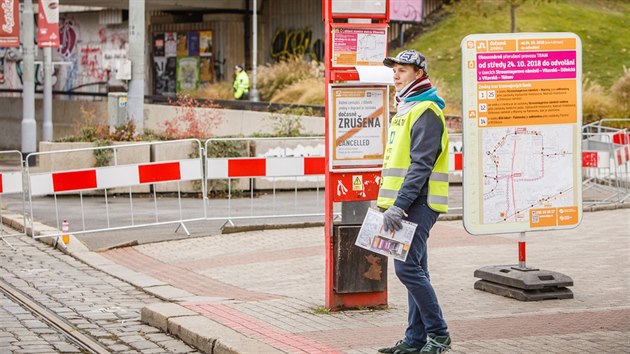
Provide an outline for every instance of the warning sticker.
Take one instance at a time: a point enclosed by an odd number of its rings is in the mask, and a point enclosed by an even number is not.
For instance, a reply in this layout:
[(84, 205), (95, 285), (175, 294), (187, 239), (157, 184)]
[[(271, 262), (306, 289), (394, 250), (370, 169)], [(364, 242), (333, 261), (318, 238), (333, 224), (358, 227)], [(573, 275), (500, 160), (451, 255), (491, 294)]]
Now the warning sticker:
[(352, 177), (353, 183), (353, 191), (359, 191), (363, 190), (362, 176), (360, 175), (356, 175)]

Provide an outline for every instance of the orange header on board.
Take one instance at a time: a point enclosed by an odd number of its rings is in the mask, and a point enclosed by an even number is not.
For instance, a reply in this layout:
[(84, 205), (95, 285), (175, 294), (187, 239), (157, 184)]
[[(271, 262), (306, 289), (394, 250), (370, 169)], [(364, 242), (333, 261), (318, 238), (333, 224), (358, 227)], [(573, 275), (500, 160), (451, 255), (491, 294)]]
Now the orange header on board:
[(576, 50), (576, 38), (550, 38), (548, 39), (540, 38), (537, 39), (522, 39), (518, 40), (518, 51), (530, 51), (553, 50)]
[(503, 52), (510, 51), (508, 52), (516, 51), (516, 40), (489, 40), (488, 43), (488, 51), (491, 52)]

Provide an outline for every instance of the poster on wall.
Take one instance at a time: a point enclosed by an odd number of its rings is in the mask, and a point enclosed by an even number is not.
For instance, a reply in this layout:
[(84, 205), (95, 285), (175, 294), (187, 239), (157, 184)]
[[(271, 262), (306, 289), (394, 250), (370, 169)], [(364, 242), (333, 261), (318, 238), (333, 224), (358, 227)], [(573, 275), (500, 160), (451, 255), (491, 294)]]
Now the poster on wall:
[(159, 57), (161, 58), (154, 58), (154, 86), (155, 94), (159, 95), (170, 96), (174, 95), (176, 91), (176, 58), (173, 57), (169, 58)]
[(165, 77), (167, 81), (165, 86), (166, 88), (166, 93), (169, 95), (175, 95), (176, 91), (176, 81), (177, 61), (175, 57), (171, 57), (166, 59), (166, 64), (164, 72)]
[(212, 56), (213, 50), (213, 46), (212, 31), (201, 31), (200, 33), (199, 31), (200, 37), (199, 41), (200, 43), (200, 55), (203, 56)]
[(0, 8), (0, 48), (5, 47), (19, 47), (20, 43), (20, 38), (19, 29), (20, 25), (19, 10), (19, 0), (2, 0)]
[(200, 52), (200, 42), (199, 32), (193, 31), (189, 32), (188, 33), (188, 56), (199, 56)]
[(165, 55), (165, 34), (163, 33), (158, 33), (153, 35), (153, 53), (154, 57), (164, 57)]
[(60, 47), (59, 28), (59, 5), (58, 0), (39, 0), (38, 5), (38, 35), (37, 39), (38, 43), (38, 47), (42, 48), (45, 47)]
[(200, 81), (203, 83), (209, 83), (213, 82), (214, 78), (214, 65), (213, 58), (208, 56), (201, 56), (200, 59)]
[(177, 44), (176, 55), (179, 57), (184, 57), (188, 56), (188, 36), (186, 32), (177, 32)]
[(390, 21), (396, 21), (410, 23), (417, 23), (422, 22), (422, 14), (423, 0), (390, 0)]
[(175, 32), (167, 32), (164, 34), (165, 38), (165, 43), (164, 48), (165, 54), (163, 54), (167, 57), (176, 57), (177, 55), (177, 33)]
[(196, 90), (199, 86), (199, 57), (177, 57), (177, 71), (176, 75), (177, 79), (176, 89), (177, 93), (185, 91)]

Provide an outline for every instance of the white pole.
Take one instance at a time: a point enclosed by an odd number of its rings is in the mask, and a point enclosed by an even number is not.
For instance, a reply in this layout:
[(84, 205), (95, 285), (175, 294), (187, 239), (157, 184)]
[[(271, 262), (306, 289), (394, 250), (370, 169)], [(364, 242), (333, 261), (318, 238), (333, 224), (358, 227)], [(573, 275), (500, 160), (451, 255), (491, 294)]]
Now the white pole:
[(21, 150), (25, 155), (37, 151), (37, 127), (35, 119), (35, 96), (34, 73), (34, 17), (32, 0), (24, 0), (23, 7), (23, 29), (22, 33), (23, 53), (22, 73), (23, 85), (23, 93), (22, 97), (23, 105), (23, 115), (21, 125)]
[(51, 47), (43, 47), (44, 61), (44, 81), (43, 114), (43, 124), (42, 141), (52, 141), (53, 139), (52, 103), (52, 73), (53, 69), (52, 60), (52, 51)]
[(257, 0), (253, 0), (253, 18), (252, 22), (253, 30), (253, 34), (252, 38), (253, 42), (252, 51), (252, 88), (250, 93), (250, 97), (252, 101), (259, 102), (259, 95), (256, 84), (257, 82), (256, 75), (257, 77), (257, 15)]
[(132, 67), (132, 74), (128, 90), (128, 108), (129, 119), (135, 123), (137, 133), (142, 135), (144, 122), (144, 95), (145, 77), (144, 73), (145, 69), (144, 61), (145, 35), (145, 0), (129, 0), (129, 45), (128, 54)]

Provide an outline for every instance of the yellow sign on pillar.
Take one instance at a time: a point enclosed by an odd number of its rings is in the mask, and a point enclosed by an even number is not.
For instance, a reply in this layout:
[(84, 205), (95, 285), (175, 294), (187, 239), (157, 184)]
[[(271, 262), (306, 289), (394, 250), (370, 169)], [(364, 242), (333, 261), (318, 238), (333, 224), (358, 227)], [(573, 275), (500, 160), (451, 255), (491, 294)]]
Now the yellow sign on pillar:
[(358, 176), (353, 176), (353, 191), (359, 191), (363, 190), (362, 176), (360, 175), (356, 175)]

